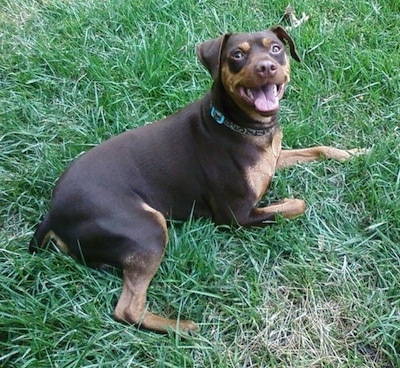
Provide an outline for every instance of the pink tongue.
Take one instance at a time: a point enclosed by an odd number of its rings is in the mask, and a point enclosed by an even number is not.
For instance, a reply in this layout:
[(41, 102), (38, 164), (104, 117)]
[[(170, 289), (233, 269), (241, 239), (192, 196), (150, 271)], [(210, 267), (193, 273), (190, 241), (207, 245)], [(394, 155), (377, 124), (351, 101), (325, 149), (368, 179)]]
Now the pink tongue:
[(275, 110), (279, 108), (279, 101), (275, 95), (275, 86), (272, 84), (268, 84), (261, 88), (257, 89), (253, 89), (252, 91), (254, 98), (254, 104), (257, 110), (261, 112), (267, 112)]

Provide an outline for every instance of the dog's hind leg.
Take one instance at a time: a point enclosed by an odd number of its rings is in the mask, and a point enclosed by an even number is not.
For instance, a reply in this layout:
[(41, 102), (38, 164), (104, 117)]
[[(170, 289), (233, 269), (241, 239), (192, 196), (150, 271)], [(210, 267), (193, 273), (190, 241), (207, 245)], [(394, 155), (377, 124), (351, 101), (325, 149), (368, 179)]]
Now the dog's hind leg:
[(31, 240), (28, 248), (30, 253), (32, 253), (36, 252), (39, 248), (43, 246), (43, 245), (50, 237), (50, 229), (48, 223), (48, 217), (45, 217), (43, 221), (38, 225)]
[[(144, 204), (145, 211), (141, 211), (141, 215), (136, 224), (137, 229), (134, 236), (126, 238), (125, 244), (121, 244), (124, 250), (124, 259), (122, 260), (123, 274), (123, 287), (122, 292), (116, 307), (114, 315), (117, 320), (128, 322), (147, 329), (160, 332), (166, 332), (169, 330), (174, 330), (188, 332), (192, 332), (198, 329), (197, 325), (193, 322), (184, 320), (179, 321), (162, 317), (154, 314), (148, 311), (146, 303), (148, 286), (157, 271), (162, 260), (167, 239), (166, 220), (159, 212)], [(140, 231), (140, 235), (136, 234)]]

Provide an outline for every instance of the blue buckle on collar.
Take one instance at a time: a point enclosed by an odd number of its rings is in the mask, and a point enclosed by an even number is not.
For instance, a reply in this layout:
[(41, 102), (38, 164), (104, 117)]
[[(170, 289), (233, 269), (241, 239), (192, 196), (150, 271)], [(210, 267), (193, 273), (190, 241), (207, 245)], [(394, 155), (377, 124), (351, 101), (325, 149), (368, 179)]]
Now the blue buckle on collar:
[(226, 119), (224, 115), (213, 106), (212, 105), (210, 113), (214, 120), (219, 124), (224, 124), (225, 120)]

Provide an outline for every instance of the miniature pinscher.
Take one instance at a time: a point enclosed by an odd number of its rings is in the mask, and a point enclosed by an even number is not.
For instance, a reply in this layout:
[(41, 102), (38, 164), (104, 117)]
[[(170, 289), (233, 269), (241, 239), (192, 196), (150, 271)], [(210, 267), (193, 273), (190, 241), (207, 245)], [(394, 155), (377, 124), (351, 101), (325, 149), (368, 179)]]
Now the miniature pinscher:
[(104, 142), (76, 159), (60, 178), (54, 190), (50, 210), (38, 227), (28, 249), (33, 252), (51, 237), (62, 251), (94, 267), (106, 264), (123, 269), (123, 289), (114, 313), (116, 319), (137, 325), (146, 329), (162, 332), (172, 329), (189, 332), (197, 330), (197, 325), (193, 321), (168, 319), (151, 313), (146, 306), (147, 289), (163, 258), (167, 242), (167, 219), (185, 220), (191, 216), (211, 218), (216, 224), (240, 225), (245, 227), (266, 225), (278, 215), (291, 219), (305, 212), (304, 200), (288, 199), (263, 207), (256, 206), (268, 189), (276, 169), (295, 164), (313, 161), (321, 157), (342, 160), (350, 158), (357, 150), (342, 150), (324, 146), (295, 150), (281, 150), (282, 135), (278, 123), (280, 103), (290, 76), (289, 58), (284, 50), (286, 45), (293, 59), (300, 61), (293, 40), (282, 27), (276, 26), (262, 32), (226, 34), (197, 46), (197, 56), (211, 74), (213, 81), (212, 89), (202, 98), (163, 120), (126, 132)]

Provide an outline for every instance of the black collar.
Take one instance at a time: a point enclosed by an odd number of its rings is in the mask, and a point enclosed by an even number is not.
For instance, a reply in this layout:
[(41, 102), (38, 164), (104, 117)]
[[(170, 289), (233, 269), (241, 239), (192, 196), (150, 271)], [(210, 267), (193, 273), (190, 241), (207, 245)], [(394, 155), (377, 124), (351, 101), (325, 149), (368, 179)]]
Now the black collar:
[(223, 114), (212, 105), (211, 106), (210, 115), (218, 124), (227, 126), (227, 127), (236, 132), (245, 135), (256, 137), (269, 135), (271, 133), (272, 127), (258, 129), (250, 128), (243, 127), (236, 124), (227, 119)]

